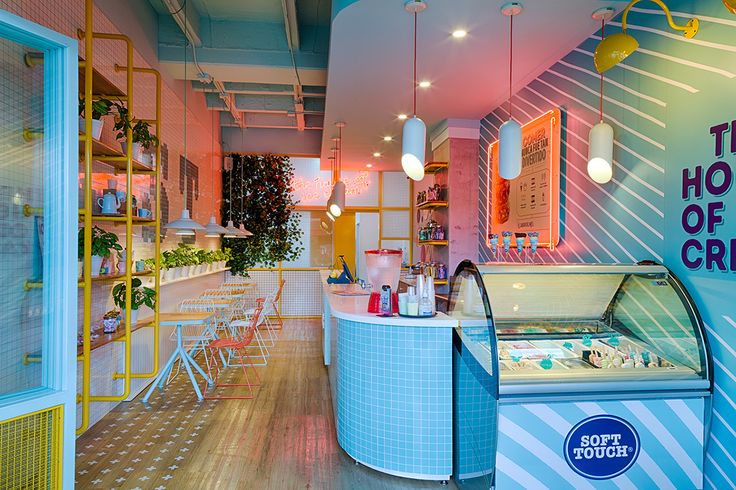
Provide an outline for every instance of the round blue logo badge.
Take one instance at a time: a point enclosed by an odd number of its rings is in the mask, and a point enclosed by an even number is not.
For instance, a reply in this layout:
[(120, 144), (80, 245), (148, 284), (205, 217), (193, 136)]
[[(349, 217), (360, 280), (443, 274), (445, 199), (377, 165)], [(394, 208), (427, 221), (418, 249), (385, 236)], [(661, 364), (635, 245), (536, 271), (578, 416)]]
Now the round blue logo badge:
[(577, 473), (585, 478), (597, 480), (611, 479), (627, 471), (637, 460), (640, 449), (640, 441), (639, 436), (634, 427), (627, 421), (619, 417), (611, 415), (597, 415), (582, 420), (572, 428), (565, 439), (564, 452), (567, 463)]

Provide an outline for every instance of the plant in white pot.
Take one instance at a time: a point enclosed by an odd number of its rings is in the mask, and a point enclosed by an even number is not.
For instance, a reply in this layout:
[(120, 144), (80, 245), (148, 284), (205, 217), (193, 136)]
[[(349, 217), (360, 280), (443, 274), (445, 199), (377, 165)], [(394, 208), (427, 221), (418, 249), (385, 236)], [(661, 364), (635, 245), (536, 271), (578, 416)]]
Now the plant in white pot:
[[(109, 100), (104, 98), (100, 98), (92, 101), (92, 138), (99, 140), (100, 138), (104, 123), (101, 118), (106, 115), (110, 114), (111, 110), (115, 105), (114, 103)], [(85, 110), (85, 98), (80, 96), (79, 103), (79, 133), (86, 133)]]
[(144, 152), (144, 150), (150, 150), (156, 148), (159, 144), (158, 138), (150, 133), (150, 126), (148, 122), (141, 120), (137, 120), (133, 125), (133, 119), (125, 106), (116, 103), (118, 114), (116, 117), (114, 129), (118, 132), (116, 137), (120, 142), (123, 153), (127, 152), (127, 132), (130, 128), (132, 136), (132, 159), (143, 163), (152, 167), (151, 151)]
[[(91, 268), (90, 275), (93, 277), (98, 277), (100, 273), (100, 269), (104, 258), (110, 257), (112, 249), (119, 252), (123, 249), (119, 241), (117, 236), (96, 226), (92, 228), (91, 256)], [(80, 259), (84, 257), (84, 228), (80, 228), (78, 234), (78, 256)]]
[[(138, 318), (139, 308), (144, 305), (152, 309), (155, 307), (156, 297), (155, 290), (144, 286), (139, 278), (133, 278), (131, 284), (131, 325), (136, 325)], [(123, 321), (126, 313), (125, 306), (126, 284), (123, 282), (115, 285), (112, 290), (113, 301), (117, 307), (121, 309)]]

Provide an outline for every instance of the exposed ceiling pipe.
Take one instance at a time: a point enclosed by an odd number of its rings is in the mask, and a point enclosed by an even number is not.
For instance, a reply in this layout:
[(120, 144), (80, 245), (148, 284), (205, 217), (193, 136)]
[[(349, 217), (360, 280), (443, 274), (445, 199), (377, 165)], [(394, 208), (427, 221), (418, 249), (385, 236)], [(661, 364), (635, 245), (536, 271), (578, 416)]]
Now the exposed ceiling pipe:
[(191, 7), (187, 4), (188, 0), (162, 0), (168, 11), (182, 31), (192, 48), (193, 58), (194, 63), (198, 70), (197, 77), (202, 81), (209, 81), (217, 92), (239, 127), (243, 128), (243, 123), (242, 118), (235, 105), (231, 95), (226, 92), (224, 85), (221, 81), (217, 80), (208, 73), (203, 70), (199, 64), (196, 55), (196, 47), (200, 47), (202, 43), (196, 28), (191, 19), (194, 16), (187, 15), (185, 11)]
[(164, 5), (191, 44), (196, 47), (200, 47), (202, 43), (193, 20), (194, 16), (189, 16), (185, 14), (185, 9), (191, 8), (187, 3), (188, 0), (162, 0)]

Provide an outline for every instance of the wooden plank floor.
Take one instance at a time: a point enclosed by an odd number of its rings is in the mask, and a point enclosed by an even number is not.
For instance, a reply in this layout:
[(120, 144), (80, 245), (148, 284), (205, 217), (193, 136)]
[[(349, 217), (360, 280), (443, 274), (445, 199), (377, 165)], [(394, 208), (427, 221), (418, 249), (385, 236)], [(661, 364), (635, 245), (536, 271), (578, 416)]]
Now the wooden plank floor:
[(148, 407), (137, 400), (119, 406), (77, 440), (77, 488), (156, 489), (347, 489), (352, 490), (375, 489), (455, 488), (453, 481), (445, 488), (434, 482), (424, 482), (392, 477), (355, 464), (337, 444), (327, 371), (322, 362), (320, 321), (316, 320), (288, 320), (266, 367), (258, 368), (262, 379), (262, 386), (253, 400), (197, 401), (187, 377), (182, 373), (161, 393), (155, 392)]

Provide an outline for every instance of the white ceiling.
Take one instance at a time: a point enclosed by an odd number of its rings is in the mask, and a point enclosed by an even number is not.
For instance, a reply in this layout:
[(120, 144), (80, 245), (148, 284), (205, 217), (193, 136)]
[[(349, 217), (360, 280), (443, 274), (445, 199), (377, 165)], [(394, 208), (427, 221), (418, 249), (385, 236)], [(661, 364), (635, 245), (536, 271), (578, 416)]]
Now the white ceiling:
[[(395, 117), (400, 113), (411, 114), (412, 90), (412, 16), (403, 10), (403, 0), (360, 0), (339, 13), (333, 21), (330, 46), (325, 123), (322, 144), (323, 165), (327, 165), (336, 130), (334, 123), (343, 119), (348, 125), (343, 131), (343, 168), (365, 168), (366, 163), (373, 163), (375, 169), (400, 170), (401, 122)], [(432, 81), (430, 89), (418, 89), (418, 114), (427, 124), (428, 130), (446, 118), (480, 119), (508, 98), (508, 43), (509, 21), (500, 12), (503, 0), (427, 0), (428, 8), (418, 16), (418, 79)], [(596, 0), (521, 0), (526, 10), (514, 19), (514, 92), (526, 85), (601, 26), (591, 18), (592, 11), (605, 6), (621, 6), (621, 2)], [(452, 39), (451, 32), (457, 28), (465, 28), (469, 35), (463, 40)], [(393, 143), (382, 142), (383, 135), (393, 135)], [(371, 157), (375, 151), (383, 153), (381, 158)]]

